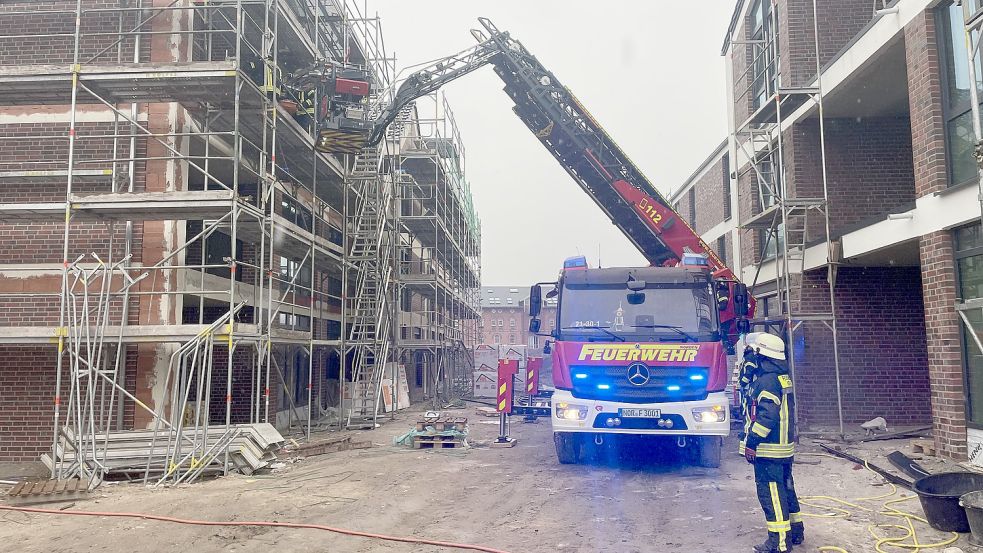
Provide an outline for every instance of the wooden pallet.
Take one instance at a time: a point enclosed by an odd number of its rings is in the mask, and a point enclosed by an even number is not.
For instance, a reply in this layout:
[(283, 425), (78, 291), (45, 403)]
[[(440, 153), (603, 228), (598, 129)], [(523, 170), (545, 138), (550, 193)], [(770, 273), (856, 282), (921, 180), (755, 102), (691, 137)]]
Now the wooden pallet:
[(413, 437), (413, 447), (417, 449), (437, 449), (460, 448), (464, 447), (466, 443), (463, 438), (456, 436), (430, 435), (419, 435)]
[(10, 504), (23, 506), (83, 500), (92, 497), (86, 483), (76, 478), (65, 480), (31, 480), (20, 482), (13, 487), (8, 493), (7, 499)]
[(916, 439), (911, 441), (911, 446), (914, 453), (920, 453), (931, 456), (936, 456), (937, 452), (934, 441), (925, 439)]
[(434, 421), (417, 421), (416, 426), (416, 431), (420, 432), (427, 431), (431, 428), (438, 432), (454, 430), (463, 432), (467, 423), (467, 418), (463, 417), (443, 417)]

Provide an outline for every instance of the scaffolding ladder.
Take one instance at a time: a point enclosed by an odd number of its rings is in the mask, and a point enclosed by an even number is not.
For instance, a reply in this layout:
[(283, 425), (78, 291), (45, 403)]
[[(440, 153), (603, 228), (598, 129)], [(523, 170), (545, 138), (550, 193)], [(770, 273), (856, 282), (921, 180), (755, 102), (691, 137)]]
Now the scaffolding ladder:
[[(774, 292), (781, 308), (779, 330), (788, 342), (788, 362), (795, 386), (797, 366), (804, 368), (796, 346), (809, 326), (831, 333), (833, 370), (835, 374), (839, 433), (844, 434), (844, 428), (837, 330), (835, 289), (840, 246), (832, 237), (830, 227), (822, 79), (819, 52), (817, 6), (812, 0), (816, 76), (808, 86), (784, 85), (779, 48), (777, 6), (772, 3), (762, 20), (763, 36), (738, 43), (751, 49), (750, 62), (744, 72), (735, 77), (735, 88), (745, 82), (746, 88), (735, 90), (735, 102), (748, 101), (751, 112), (745, 120), (736, 120), (732, 140), (733, 153), (742, 155), (748, 166), (737, 171), (739, 194), (751, 194), (753, 216), (739, 222), (739, 229), (751, 232), (750, 240), (753, 245), (755, 233), (761, 233), (760, 250), (755, 253), (753, 278), (747, 280), (754, 296)], [(786, 173), (786, 133), (791, 133), (793, 126), (787, 116), (810, 103), (817, 117), (821, 179), (821, 190), (804, 191), (799, 181), (789, 186)], [(828, 299), (823, 306), (803, 304), (803, 295), (807, 272), (825, 271)], [(807, 259), (809, 248), (825, 244), (825, 260)], [(773, 267), (774, 289), (759, 280), (769, 263)], [(775, 319), (765, 312), (763, 324), (773, 328)], [(740, 187), (741, 181), (751, 182), (750, 191)]]

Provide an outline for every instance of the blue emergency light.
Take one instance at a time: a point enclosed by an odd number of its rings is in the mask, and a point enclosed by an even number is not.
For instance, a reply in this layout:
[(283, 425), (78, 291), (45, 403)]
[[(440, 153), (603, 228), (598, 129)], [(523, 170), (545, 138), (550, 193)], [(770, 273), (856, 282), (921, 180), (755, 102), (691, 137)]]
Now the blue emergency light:
[(563, 264), (563, 270), (583, 269), (588, 269), (587, 261), (585, 256), (574, 256), (566, 259)]

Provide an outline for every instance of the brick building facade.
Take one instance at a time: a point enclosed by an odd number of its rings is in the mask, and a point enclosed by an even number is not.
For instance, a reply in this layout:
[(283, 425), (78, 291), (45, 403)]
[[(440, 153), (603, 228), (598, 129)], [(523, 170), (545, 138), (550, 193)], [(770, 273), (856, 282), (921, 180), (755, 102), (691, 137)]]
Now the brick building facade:
[[(863, 0), (817, 0), (819, 64), (822, 68), (823, 134), (820, 129), (812, 0), (738, 0), (722, 53), (726, 60), (731, 134), (671, 197), (676, 207), (752, 288), (759, 301), (759, 316), (780, 317), (784, 304), (776, 289), (783, 231), (768, 224), (779, 192), (789, 198), (823, 198), (823, 145), (834, 271), (843, 418), (850, 425), (881, 415), (892, 425), (933, 424), (936, 441), (944, 454), (956, 458), (973, 457), (983, 439), (983, 358), (972, 335), (983, 330), (983, 315), (971, 300), (979, 297), (983, 257), (971, 126), (968, 122), (968, 76), (961, 8), (951, 1), (897, 0), (879, 11)], [(834, 426), (838, 408), (831, 333), (816, 320), (805, 320), (792, 336), (800, 417), (807, 426)], [(793, 289), (791, 300), (801, 314), (829, 312), (828, 247), (821, 214), (799, 223), (805, 231), (802, 285)], [(778, 97), (782, 107), (781, 119), (768, 109)], [(750, 148), (748, 137), (757, 132), (757, 144)], [(762, 139), (769, 120), (775, 130)], [(758, 49), (754, 44), (774, 44), (774, 49)], [(963, 323), (960, 308), (973, 328)]]
[[(530, 287), (498, 286), (486, 286), (481, 289), (481, 343), (491, 345), (525, 345), (533, 347), (542, 347), (544, 339), (529, 332), (528, 297)], [(541, 332), (546, 333), (554, 331), (556, 322), (556, 302), (554, 298), (543, 298), (543, 309), (540, 318), (542, 322)]]
[[(0, 260), (0, 461), (30, 461), (51, 450), (56, 415), (88, 409), (70, 389), (107, 391), (110, 380), (120, 388), (110, 409), (96, 401), (99, 431), (152, 428), (155, 414), (178, 421), (181, 402), (192, 397), (211, 424), (269, 421), (284, 430), (301, 428), (311, 420), (344, 421), (342, 381), (382, 378), (375, 365), (406, 363), (411, 397), (430, 397), (454, 375), (437, 370), (438, 355), (416, 356), (417, 349), (466, 351), (476, 338), (479, 235), (459, 156), (454, 167), (442, 160), (447, 151), (463, 151), (455, 138), (421, 140), (419, 117), (413, 114), (394, 137), (416, 166), (391, 158), (361, 180), (384, 179), (380, 172), (401, 169), (400, 183), (418, 179), (405, 189), (387, 190), (388, 205), (376, 210), (348, 202), (355, 158), (313, 153), (314, 136), (282, 103), (289, 91), (277, 77), (332, 58), (375, 71), (380, 60), (369, 59), (375, 47), (352, 23), (351, 5), (343, 1), (253, 3), (144, 1), (137, 10), (126, 0), (14, 0), (0, 5), (0, 233), (4, 246)], [(354, 236), (364, 228), (394, 238), (378, 256), (391, 266), (367, 275), (363, 268), (373, 253)], [(454, 218), (453, 226), (426, 216), (402, 223), (395, 214), (414, 216), (422, 202), (406, 197), (410, 188), (442, 200), (440, 217)], [(389, 218), (376, 223), (353, 213), (385, 213)], [(326, 37), (344, 37), (344, 53), (332, 48)], [(363, 323), (380, 312), (391, 313), (380, 325)], [(175, 382), (207, 383), (207, 393)], [(121, 292), (128, 278), (137, 280), (128, 296)], [(102, 322), (109, 330), (90, 344)], [(101, 284), (112, 291), (100, 299)]]

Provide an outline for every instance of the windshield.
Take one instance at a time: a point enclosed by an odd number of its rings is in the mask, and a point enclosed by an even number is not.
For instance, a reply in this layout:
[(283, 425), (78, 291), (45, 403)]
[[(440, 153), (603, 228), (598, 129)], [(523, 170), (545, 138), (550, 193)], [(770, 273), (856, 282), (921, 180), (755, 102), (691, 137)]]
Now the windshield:
[[(642, 337), (657, 337), (661, 339), (687, 339), (686, 335), (704, 341), (717, 339), (708, 335), (717, 331), (716, 313), (708, 285), (681, 284), (677, 285), (656, 284), (638, 292), (632, 292), (623, 285), (569, 285), (564, 287), (560, 303), (559, 316), (559, 326), (564, 334), (583, 334), (599, 340), (611, 340), (611, 332), (619, 336)], [(603, 329), (609, 332), (589, 331), (584, 327), (593, 327)]]

